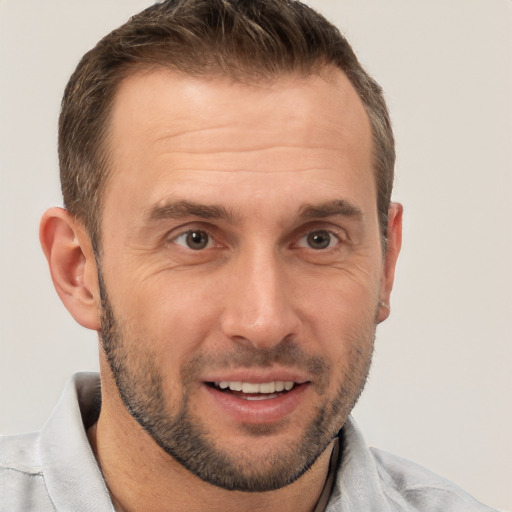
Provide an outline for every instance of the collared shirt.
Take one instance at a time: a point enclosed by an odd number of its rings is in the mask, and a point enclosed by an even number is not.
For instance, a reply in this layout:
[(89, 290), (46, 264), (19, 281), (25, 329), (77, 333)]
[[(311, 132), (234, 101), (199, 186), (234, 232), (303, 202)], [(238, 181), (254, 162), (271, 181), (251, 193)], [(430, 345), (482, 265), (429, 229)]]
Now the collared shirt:
[[(42, 430), (37, 433), (0, 438), (0, 512), (48, 512), (53, 511), (110, 512), (114, 510), (107, 488), (87, 438), (86, 429), (97, 420), (100, 391), (99, 377), (95, 374), (77, 374), (69, 382), (57, 406)], [(367, 511), (386, 512), (426, 511), (431, 512), (490, 512), (495, 510), (480, 503), (456, 485), (413, 463), (375, 449), (368, 449), (361, 434), (351, 418), (341, 430), (339, 464), (329, 472), (334, 477), (332, 487), (328, 484), (324, 499), (327, 503), (325, 512), (363, 512)]]

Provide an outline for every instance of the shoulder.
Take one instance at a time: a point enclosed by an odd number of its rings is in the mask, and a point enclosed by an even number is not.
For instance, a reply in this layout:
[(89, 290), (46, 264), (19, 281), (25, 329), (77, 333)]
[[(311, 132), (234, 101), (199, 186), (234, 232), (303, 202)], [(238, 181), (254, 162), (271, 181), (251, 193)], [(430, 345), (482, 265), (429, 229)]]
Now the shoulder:
[(45, 483), (42, 469), (38, 455), (38, 449), (39, 433), (11, 436), (0, 436), (0, 509), (7, 512), (25, 510), (38, 510), (42, 512), (55, 510), (48, 493)]
[(92, 424), (97, 418), (101, 396), (100, 382), (97, 374), (77, 374), (69, 380), (57, 405), (39, 433), (0, 437), (0, 512), (48, 512), (57, 510), (70, 511), (97, 512), (101, 510), (113, 510), (108, 491), (87, 438), (87, 426)]
[(452, 482), (415, 463), (375, 448), (369, 448), (375, 462), (378, 473), (386, 493), (392, 501), (396, 499), (404, 500), (415, 510), (433, 512), (445, 512), (449, 510), (453, 512), (491, 512), (496, 510), (479, 502), (463, 489)]
[(364, 510), (375, 510), (381, 512), (489, 512), (494, 510), (476, 500), (460, 487), (419, 465), (381, 450), (368, 448), (363, 436), (353, 419), (349, 418), (343, 427), (340, 436), (343, 448), (336, 478), (327, 510), (331, 512), (358, 512)]

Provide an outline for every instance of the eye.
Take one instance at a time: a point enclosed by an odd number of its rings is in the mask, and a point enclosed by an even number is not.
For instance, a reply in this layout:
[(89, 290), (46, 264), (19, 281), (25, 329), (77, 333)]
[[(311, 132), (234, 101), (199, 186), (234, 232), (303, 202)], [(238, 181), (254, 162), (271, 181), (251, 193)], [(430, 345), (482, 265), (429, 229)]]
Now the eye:
[(310, 248), (316, 250), (321, 250), (330, 248), (336, 245), (340, 242), (339, 238), (331, 232), (324, 230), (317, 230), (309, 233), (300, 238), (297, 245), (300, 247), (305, 247)]
[(214, 244), (210, 236), (207, 232), (200, 230), (190, 230), (183, 233), (174, 239), (173, 242), (181, 246), (197, 251), (211, 247)]

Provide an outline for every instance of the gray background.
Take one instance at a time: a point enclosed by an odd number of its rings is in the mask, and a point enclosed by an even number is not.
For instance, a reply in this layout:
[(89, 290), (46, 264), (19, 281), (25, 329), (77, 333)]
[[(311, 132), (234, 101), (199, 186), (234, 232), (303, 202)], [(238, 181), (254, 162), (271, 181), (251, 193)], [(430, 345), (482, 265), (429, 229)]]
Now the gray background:
[[(354, 413), (370, 444), (415, 460), (465, 487), (476, 497), (496, 507), (512, 510), (512, 319), (512, 3), (508, 0), (319, 0), (310, 2), (342, 28), (364, 64), (385, 89), (392, 114), (398, 145), (397, 181), (394, 197), (405, 205), (404, 249), (400, 258), (390, 320), (379, 328), (375, 360), (369, 384)], [(37, 239), (39, 217), (46, 207), (60, 203), (56, 151), (56, 127), (60, 98), (65, 84), (81, 55), (107, 32), (150, 3), (142, 0), (47, 0), (43, 2), (0, 0), (0, 432), (9, 433), (38, 429), (52, 409), (68, 376), (75, 371), (97, 369), (96, 336), (75, 324), (55, 294)]]

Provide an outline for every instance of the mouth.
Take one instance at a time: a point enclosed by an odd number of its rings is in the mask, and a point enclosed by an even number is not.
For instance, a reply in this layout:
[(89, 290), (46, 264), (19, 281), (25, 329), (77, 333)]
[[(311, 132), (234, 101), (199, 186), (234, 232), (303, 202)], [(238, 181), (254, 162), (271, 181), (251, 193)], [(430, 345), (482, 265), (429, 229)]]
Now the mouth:
[(283, 371), (282, 376), (258, 375), (254, 372), (250, 375), (242, 376), (243, 372), (239, 372), (239, 375), (210, 377), (203, 382), (203, 389), (206, 393), (210, 414), (213, 418), (220, 411), (222, 420), (230, 424), (233, 420), (235, 424), (258, 425), (277, 423), (294, 413), (298, 407), (308, 403), (309, 394), (307, 391), (312, 382), (291, 372)]
[(273, 381), (258, 383), (251, 382), (233, 381), (207, 382), (207, 386), (226, 394), (232, 395), (238, 398), (250, 401), (267, 400), (278, 398), (300, 386), (305, 385), (292, 381), (278, 381)]

